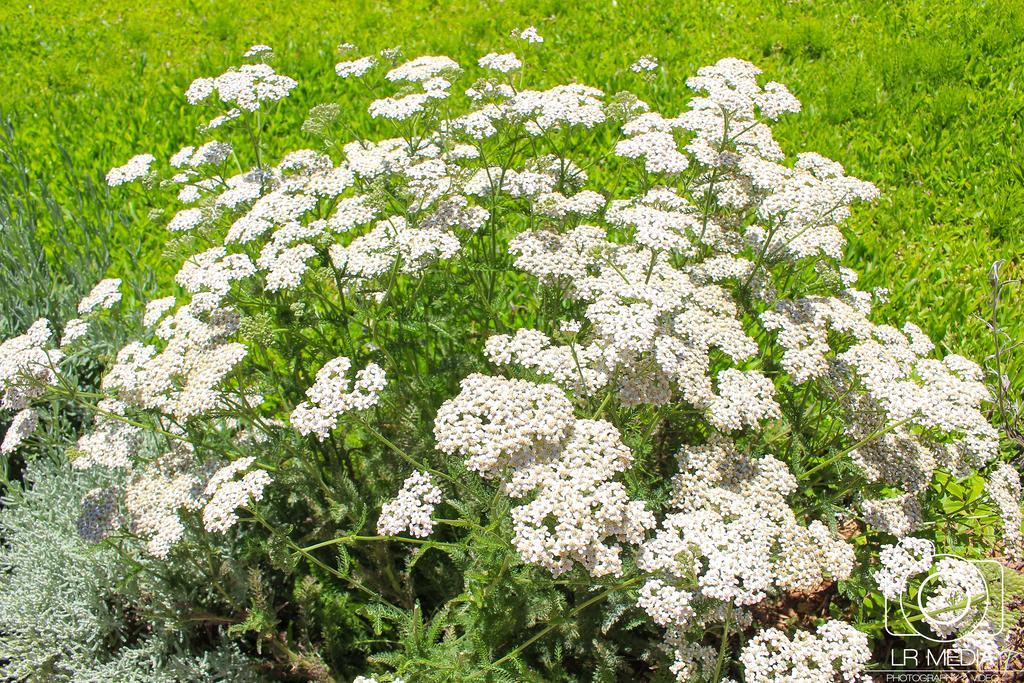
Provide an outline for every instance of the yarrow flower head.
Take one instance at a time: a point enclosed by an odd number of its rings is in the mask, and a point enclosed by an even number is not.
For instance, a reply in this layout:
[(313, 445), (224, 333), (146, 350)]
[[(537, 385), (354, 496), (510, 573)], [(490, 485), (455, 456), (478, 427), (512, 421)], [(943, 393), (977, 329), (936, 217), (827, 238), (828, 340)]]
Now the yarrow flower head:
[(179, 516), (179, 510), (198, 510), (201, 506), (202, 480), (194, 474), (181, 471), (163, 471), (157, 467), (153, 466), (136, 474), (126, 487), (124, 503), (133, 532), (145, 539), (147, 552), (157, 558), (166, 559), (173, 548), (185, 535), (186, 529)]
[(67, 347), (88, 334), (89, 330), (89, 321), (78, 318), (76, 318), (68, 321), (65, 325), (64, 331), (59, 344), (61, 348)]
[(494, 53), (489, 53), (477, 61), (480, 67), (497, 71), (503, 73), (507, 73), (522, 68), (522, 62), (518, 59), (514, 53), (506, 53), (502, 54)]
[(442, 491), (433, 483), (431, 475), (423, 472), (415, 472), (405, 480), (397, 496), (382, 507), (377, 527), (380, 534), (389, 536), (398, 535), (406, 531), (413, 537), (424, 538), (432, 534), (434, 523), (432, 516), (434, 507), (442, 501)]
[(818, 627), (815, 634), (800, 630), (791, 638), (778, 629), (772, 628), (761, 631), (747, 643), (740, 657), (744, 667), (745, 680), (751, 683), (772, 683), (783, 680), (795, 683), (818, 683), (825, 680), (852, 683), (862, 680), (861, 676), (871, 658), (867, 635), (845, 622), (832, 619)]
[(645, 55), (640, 58), (630, 66), (630, 70), (636, 73), (640, 73), (653, 72), (659, 68), (659, 63), (655, 58), (649, 55)]
[(459, 64), (447, 56), (421, 56), (392, 69), (386, 74), (386, 79), (390, 81), (406, 81), (416, 83), (421, 83), (437, 76), (457, 73), (461, 70)]
[(920, 501), (915, 493), (906, 493), (890, 498), (864, 501), (861, 506), (866, 522), (878, 528), (899, 538), (907, 537), (916, 530), (923, 521)]
[(186, 91), (185, 96), (189, 104), (196, 105), (205, 102), (215, 95), (222, 104), (246, 111), (255, 111), (261, 108), (261, 103), (270, 103), (282, 100), (298, 85), (294, 79), (276, 73), (273, 68), (265, 63), (243, 65), (234, 69), (230, 69), (217, 77), (196, 79)]
[(883, 546), (879, 554), (881, 568), (873, 574), (875, 581), (883, 595), (890, 600), (898, 600), (907, 589), (909, 580), (915, 575), (931, 569), (935, 550), (933, 542), (923, 538), (907, 537), (900, 540), (898, 544)]
[(147, 327), (152, 327), (157, 324), (164, 315), (175, 306), (176, 300), (174, 296), (169, 296), (150, 301), (146, 306), (143, 318), (143, 324)]
[(1010, 463), (1002, 463), (997, 467), (988, 480), (986, 490), (998, 508), (1003, 522), (1003, 541), (1007, 551), (1011, 556), (1018, 557), (1024, 556), (1024, 540), (1022, 540), (1022, 523), (1024, 523), (1024, 514), (1022, 514), (1022, 486), (1019, 472)]
[(0, 347), (0, 408), (18, 411), (28, 408), (33, 400), (43, 395), (47, 385), (57, 385), (58, 379), (56, 371), (64, 356), (60, 350), (44, 348), (51, 342), (52, 334), (49, 321), (45, 319), (39, 319), (29, 327), (25, 334), (4, 341)]
[(531, 450), (543, 449), (563, 440), (574, 421), (572, 406), (558, 387), (473, 373), (461, 382), (461, 391), (458, 396), (445, 402), (438, 411), (434, 425), (434, 433), (438, 449), (447, 453), (458, 453), (467, 456), (466, 466), (488, 478), (495, 478), (507, 465), (524, 459)]
[(273, 55), (273, 48), (264, 44), (254, 44), (242, 55), (246, 58), (261, 58), (265, 59)]
[(535, 495), (531, 501), (512, 509), (514, 532), (513, 542), (524, 560), (545, 567), (555, 576), (571, 570), (578, 562), (593, 576), (618, 575), (622, 572), (622, 543), (635, 546), (642, 541), (647, 530), (655, 526), (655, 519), (643, 501), (632, 500), (621, 482), (613, 479), (631, 464), (633, 456), (612, 424), (602, 421), (576, 420), (571, 435), (558, 447), (550, 451), (534, 453), (530, 459), (516, 466), (505, 486), (510, 495), (521, 498), (533, 491)]
[(78, 306), (78, 311), (79, 315), (85, 315), (99, 309), (108, 309), (120, 301), (122, 296), (120, 290), (122, 280), (115, 278), (101, 280), (80, 302)]
[(338, 357), (327, 363), (317, 372), (316, 381), (306, 392), (309, 400), (298, 405), (291, 414), (291, 425), (302, 435), (316, 434), (320, 441), (325, 440), (333, 429), (340, 415), (347, 412), (365, 410), (377, 404), (380, 394), (386, 383), (384, 371), (372, 362), (356, 373), (353, 380), (347, 377), (352, 365), (348, 357)]
[(668, 514), (656, 536), (645, 543), (638, 559), (638, 567), (686, 586), (696, 576), (698, 595), (743, 606), (761, 602), (771, 590), (809, 590), (830, 576), (842, 580), (850, 575), (854, 565), (852, 547), (834, 536), (820, 521), (802, 527), (785, 499), (798, 485), (784, 463), (768, 455), (753, 460), (737, 449), (734, 442), (720, 435), (702, 446), (685, 446), (679, 454), (680, 471), (673, 480), (675, 512)]
[(131, 467), (133, 458), (138, 454), (144, 430), (124, 420), (127, 406), (121, 402), (109, 399), (105, 399), (96, 406), (105, 412), (96, 414), (93, 423), (93, 428), (81, 435), (76, 445), (78, 453), (71, 466), (77, 469), (85, 469), (96, 467), (111, 469), (125, 469)]
[(372, 56), (368, 56), (358, 59), (340, 62), (334, 67), (337, 74), (340, 78), (359, 77), (364, 75), (377, 65), (377, 59)]
[(138, 180), (148, 175), (155, 158), (152, 154), (139, 154), (128, 160), (124, 165), (110, 169), (106, 175), (107, 184), (112, 187), (118, 186)]
[(15, 451), (28, 436), (35, 432), (38, 424), (38, 411), (32, 408), (25, 408), (17, 413), (9, 424), (0, 447), (0, 453), (9, 454)]
[(523, 29), (514, 29), (511, 33), (511, 37), (522, 40), (530, 44), (544, 43), (544, 39), (538, 32), (534, 26), (530, 26)]
[(239, 521), (235, 510), (244, 505), (262, 500), (264, 489), (271, 481), (269, 474), (263, 468), (245, 472), (255, 464), (255, 458), (250, 456), (235, 461), (217, 470), (210, 479), (205, 490), (208, 500), (203, 509), (203, 520), (205, 528), (211, 532), (223, 532), (235, 525)]

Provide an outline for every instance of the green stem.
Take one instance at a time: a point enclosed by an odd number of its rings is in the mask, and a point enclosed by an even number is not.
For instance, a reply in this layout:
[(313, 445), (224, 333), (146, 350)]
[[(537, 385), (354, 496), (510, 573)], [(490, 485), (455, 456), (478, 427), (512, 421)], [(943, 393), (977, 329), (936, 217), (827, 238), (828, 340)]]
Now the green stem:
[(491, 664), (491, 668), (497, 667), (515, 657), (531, 645), (545, 636), (553, 630), (567, 622), (592, 605), (604, 600), (612, 594), (625, 589), (640, 581), (645, 577), (639, 576), (609, 588), (583, 602), (561, 618), (553, 622), (523, 643)]
[(417, 539), (405, 537), (380, 535), (372, 536), (351, 535), (336, 538), (299, 549), (296, 553), (302, 552), (306, 553), (329, 546), (354, 542), (365, 542), (375, 541), (386, 542), (399, 542), (419, 545), (454, 546), (453, 544), (425, 539)]
[(592, 416), (591, 420), (596, 420), (602, 415), (604, 411), (611, 399), (615, 391), (609, 391), (605, 396), (602, 402)]
[(721, 680), (721, 675), (728, 643), (729, 633), (731, 624), (732, 610), (732, 603), (728, 603), (726, 607), (726, 611), (721, 642), (717, 658), (713, 680), (717, 683)]
[(360, 419), (363, 425), (373, 436), (403, 459), (416, 468), (434, 475), (452, 483), (456, 485), (459, 483), (452, 477), (438, 470), (432, 468), (425, 464), (418, 461), (386, 437), (371, 426), (365, 419)]
[(829, 466), (850, 453), (874, 441), (885, 434), (890, 432), (911, 421), (912, 418), (907, 418), (890, 424), (849, 447), (841, 451), (832, 457), (822, 462), (800, 475), (799, 479), (806, 479), (812, 475)]
[(368, 588), (360, 582), (349, 576), (344, 575), (336, 569), (331, 567), (298, 545), (289, 537), (279, 531), (263, 518), (257, 511), (249, 509), (254, 519), (263, 526), (273, 535), (282, 541), (294, 551), (333, 576), (372, 596), (376, 599), (386, 602), (383, 597)]

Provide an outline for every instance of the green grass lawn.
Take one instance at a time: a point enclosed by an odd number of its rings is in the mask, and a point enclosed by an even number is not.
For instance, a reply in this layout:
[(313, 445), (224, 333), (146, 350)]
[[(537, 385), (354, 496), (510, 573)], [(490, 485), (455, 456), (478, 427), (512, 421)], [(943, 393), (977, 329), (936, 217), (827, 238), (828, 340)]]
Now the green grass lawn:
[[(56, 197), (70, 196), (72, 180), (56, 176), (63, 145), (80, 173), (99, 174), (141, 151), (167, 156), (192, 138), (203, 113), (190, 110), (181, 94), (194, 76), (213, 75), (235, 63), (248, 45), (263, 41), (277, 49), (276, 69), (301, 81), (276, 129), (278, 151), (316, 144), (298, 130), (310, 106), (331, 100), (345, 104), (346, 86), (332, 73), (339, 41), (355, 42), (362, 54), (400, 44), (407, 55), (440, 52), (467, 64), (488, 51), (510, 47), (509, 30), (535, 23), (546, 38), (532, 83), (540, 86), (576, 79), (612, 92), (629, 88), (667, 114), (680, 110), (689, 95), (683, 81), (700, 66), (729, 55), (757, 62), (770, 78), (787, 83), (806, 109), (777, 126), (777, 136), (789, 153), (812, 149), (842, 162), (852, 174), (878, 184), (884, 197), (872, 207), (860, 210), (850, 224), (852, 265), (862, 272), (866, 287), (887, 286), (892, 292), (885, 314), (917, 320), (942, 346), (980, 357), (988, 350), (983, 327), (969, 316), (985, 311), (988, 266), (997, 258), (1015, 261), (1024, 248), (1022, 124), (1024, 113), (1024, 4), (1018, 0), (974, 1), (815, 0), (786, 2), (679, 0), (664, 2), (530, 0), (483, 2), (272, 0), (256, 3), (227, 0), (149, 1), (13, 0), (0, 7), (0, 109), (12, 117), (35, 174), (47, 179)], [(113, 254), (112, 274), (152, 267), (166, 280), (171, 273), (159, 259), (164, 235), (140, 215)], [(645, 85), (627, 68), (639, 55), (656, 55), (664, 67), (658, 81)], [(1024, 291), (1009, 304), (1004, 316), (1012, 333), (1024, 338)], [(1024, 275), (1018, 262), (1007, 272)]]

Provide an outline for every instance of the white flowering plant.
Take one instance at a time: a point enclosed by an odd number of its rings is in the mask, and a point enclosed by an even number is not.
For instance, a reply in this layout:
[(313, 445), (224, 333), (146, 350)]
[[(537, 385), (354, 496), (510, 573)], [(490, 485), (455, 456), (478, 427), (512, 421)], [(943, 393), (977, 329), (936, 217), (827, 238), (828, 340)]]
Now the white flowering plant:
[[(442, 56), (354, 55), (336, 65), (347, 113), (365, 105), (380, 138), (352, 137), (358, 125), (336, 102), (316, 106), (304, 126), (313, 147), (277, 156), (268, 123), (299, 83), (274, 71), (270, 47), (253, 46), (244, 65), (187, 87), (187, 102), (207, 109), (196, 141), (164, 162), (142, 153), (107, 175), (113, 187), (141, 181), (139, 198), (157, 208), (181, 202), (165, 222), (181, 262), (172, 291), (132, 313), (113, 279), (100, 282), (59, 334), (46, 319), (0, 346), (1, 407), (16, 414), (3, 451), (31, 439), (38, 412), (71, 401), (90, 405), (95, 421), (71, 451), (73, 468), (110, 471), (113, 484), (85, 495), (80, 531), (132, 558), (193, 564), (192, 583), (214, 588), (180, 628), (232, 637), (276, 672), (315, 680), (502, 680), (855, 681), (869, 675), (873, 650), (882, 638), (880, 598), (899, 584), (907, 544), (972, 555), (1020, 552), (1020, 478), (1000, 455), (1000, 437), (985, 413), (991, 397), (979, 365), (958, 355), (939, 356), (920, 327), (881, 322), (852, 270), (843, 266), (843, 221), (879, 191), (815, 152), (788, 157), (772, 135), (771, 122), (800, 111), (798, 98), (747, 61), (723, 59), (685, 81), (694, 94), (684, 112), (666, 117), (633, 93), (608, 94), (580, 83), (530, 90), (527, 75), (544, 39), (532, 28), (513, 33), (515, 52), (491, 52), (470, 66)], [(110, 312), (136, 317), (143, 332), (115, 354), (97, 391), (82, 391), (62, 370), (65, 359)], [(632, 70), (641, 89), (659, 62), (644, 55)], [(820, 606), (786, 622), (787, 606), (810, 595)]]

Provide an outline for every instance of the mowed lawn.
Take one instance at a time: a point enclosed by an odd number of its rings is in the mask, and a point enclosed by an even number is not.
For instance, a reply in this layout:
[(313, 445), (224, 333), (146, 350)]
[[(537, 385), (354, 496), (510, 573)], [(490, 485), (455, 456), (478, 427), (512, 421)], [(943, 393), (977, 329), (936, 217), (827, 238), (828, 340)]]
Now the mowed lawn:
[[(982, 358), (991, 346), (983, 325), (971, 316), (987, 314), (989, 265), (996, 259), (1007, 259), (1007, 274), (1023, 275), (1024, 229), (1024, 4), (1018, 0), (982, 1), (809, 0), (784, 2), (681, 0), (666, 2), (523, 0), (484, 2), (269, 0), (257, 3), (234, 0), (148, 1), (8, 0), (0, 9), (0, 107), (15, 123), (18, 145), (27, 153), (34, 174), (47, 180), (57, 198), (71, 193), (75, 178), (59, 175), (59, 145), (69, 153), (78, 174), (98, 175), (140, 151), (166, 156), (195, 139), (195, 127), (205, 115), (188, 107), (181, 94), (194, 76), (217, 75), (253, 43), (268, 43), (277, 51), (276, 69), (301, 81), (274, 128), (273, 150), (281, 152), (317, 143), (298, 130), (310, 106), (325, 102), (341, 102), (365, 134), (377, 134), (355, 108), (367, 103), (333, 73), (338, 42), (354, 43), (363, 55), (400, 44), (406, 55), (446, 54), (467, 65), (488, 51), (514, 49), (508, 31), (534, 23), (546, 41), (529, 66), (535, 87), (576, 80), (614, 92), (629, 88), (667, 114), (680, 110), (690, 95), (683, 82), (699, 67), (729, 55), (752, 60), (772, 79), (785, 82), (804, 104), (804, 112), (777, 125), (776, 133), (787, 152), (814, 150), (842, 162), (852, 174), (876, 183), (884, 192), (879, 203), (859, 210), (849, 225), (851, 265), (862, 272), (864, 288), (887, 287), (892, 294), (883, 316), (917, 320), (943, 347)], [(175, 269), (160, 257), (164, 233), (141, 212), (115, 252), (111, 276), (151, 268), (166, 283)], [(627, 66), (644, 53), (656, 56), (664, 67), (656, 81), (644, 84)], [(1024, 290), (1007, 302), (1003, 318), (1011, 333), (1024, 338)]]

